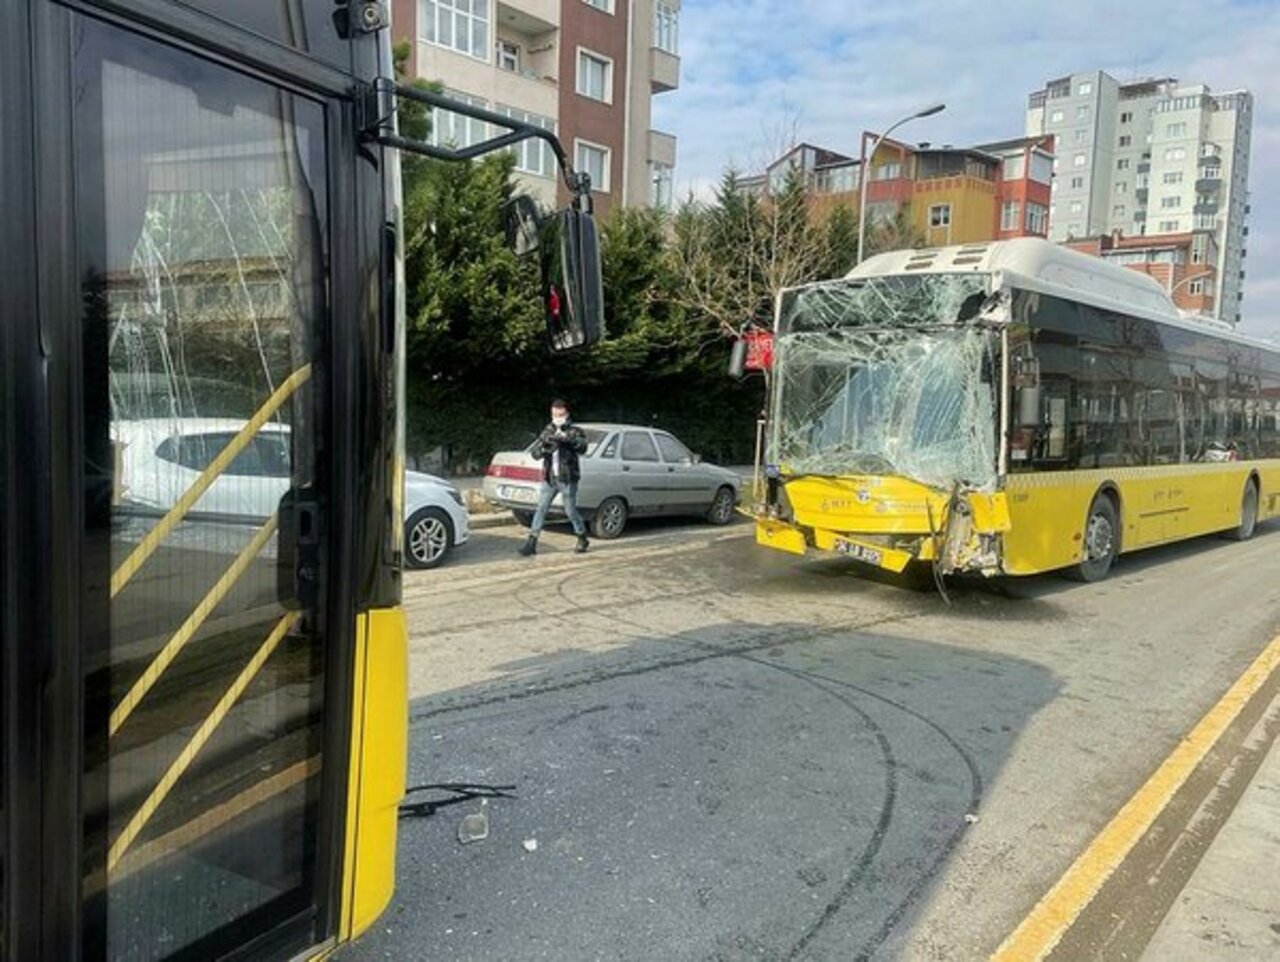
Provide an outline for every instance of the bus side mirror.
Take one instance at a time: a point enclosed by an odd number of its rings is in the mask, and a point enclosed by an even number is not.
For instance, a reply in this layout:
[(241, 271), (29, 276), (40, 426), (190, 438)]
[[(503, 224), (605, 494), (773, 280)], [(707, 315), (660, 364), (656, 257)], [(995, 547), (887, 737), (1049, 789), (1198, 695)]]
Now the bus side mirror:
[(1018, 427), (1039, 427), (1042, 420), (1042, 410), (1041, 389), (1037, 387), (1021, 387), (1018, 392)]
[(739, 336), (732, 344), (728, 372), (730, 377), (741, 381), (745, 376), (745, 372), (748, 349), (747, 341)]
[(600, 249), (596, 224), (590, 213), (568, 207), (547, 219), (539, 231), (542, 272), (542, 286), (549, 342), (552, 352), (560, 353), (587, 347), (603, 339), (605, 328)]

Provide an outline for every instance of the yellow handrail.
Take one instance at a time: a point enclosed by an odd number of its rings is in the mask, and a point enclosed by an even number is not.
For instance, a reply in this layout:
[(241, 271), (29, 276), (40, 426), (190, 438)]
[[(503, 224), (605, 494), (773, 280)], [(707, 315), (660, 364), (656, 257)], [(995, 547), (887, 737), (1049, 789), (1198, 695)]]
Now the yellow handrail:
[(278, 528), (278, 515), (273, 515), (246, 546), (173, 635), (111, 713), (109, 721), (109, 736), (114, 736), (150, 689), (234, 586)]
[(208, 488), (247, 446), (260, 429), (311, 375), (312, 367), (308, 363), (292, 373), (212, 461), (160, 521), (153, 527), (112, 575), (109, 595), (114, 598), (123, 588)]
[(224, 694), (207, 717), (109, 848), (107, 859), (107, 872), (111, 873), (198, 753), (207, 743), (217, 728), (292, 627), (300, 617), (299, 612), (288, 612), (279, 621), (270, 634)]

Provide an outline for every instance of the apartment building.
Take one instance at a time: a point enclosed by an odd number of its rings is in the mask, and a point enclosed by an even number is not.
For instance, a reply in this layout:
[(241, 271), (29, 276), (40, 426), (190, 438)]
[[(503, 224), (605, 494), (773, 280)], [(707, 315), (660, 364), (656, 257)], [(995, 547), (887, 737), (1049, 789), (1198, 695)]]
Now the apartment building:
[(1059, 146), (1051, 206), (1050, 239), (1061, 242), (1104, 236), (1176, 236), (1209, 231), (1215, 240), (1213, 308), (1221, 319), (1234, 323), (1241, 318), (1248, 212), (1248, 171), (1253, 109), (1252, 96), (1246, 90), (1214, 95), (1206, 85), (1182, 84), (1173, 78), (1153, 78), (1125, 84), (1099, 70), (1056, 79), (1029, 96), (1026, 123), (1027, 135), (1053, 135)]
[[(597, 211), (603, 213), (615, 206), (670, 205), (676, 159), (676, 138), (651, 127), (651, 97), (679, 88), (679, 0), (393, 0), (393, 32), (397, 40), (410, 41), (409, 75), (439, 82), (450, 96), (556, 132), (576, 169), (591, 175)], [(521, 186), (548, 207), (563, 204), (569, 199), (550, 148), (537, 140), (515, 146), (516, 170)], [(495, 134), (487, 124), (438, 109), (433, 114), (433, 140), (468, 146)]]
[(886, 140), (876, 147), (877, 135), (864, 132), (858, 158), (809, 144), (799, 144), (771, 164), (764, 173), (740, 179), (741, 188), (763, 196), (780, 190), (791, 176), (801, 176), (814, 208), (823, 211), (839, 204), (859, 209), (862, 169), (867, 168), (867, 223), (887, 222), (903, 211), (930, 247), (1047, 234), (1053, 159), (1052, 137), (1030, 137), (967, 148), (943, 147)]
[(1218, 287), (1217, 263), (1219, 254), (1215, 229), (1202, 229), (1188, 232), (1133, 236), (1125, 236), (1118, 230), (1111, 234), (1063, 242), (1067, 246), (1150, 276), (1164, 286), (1176, 306), (1183, 312), (1211, 317), (1217, 317), (1215, 298)]

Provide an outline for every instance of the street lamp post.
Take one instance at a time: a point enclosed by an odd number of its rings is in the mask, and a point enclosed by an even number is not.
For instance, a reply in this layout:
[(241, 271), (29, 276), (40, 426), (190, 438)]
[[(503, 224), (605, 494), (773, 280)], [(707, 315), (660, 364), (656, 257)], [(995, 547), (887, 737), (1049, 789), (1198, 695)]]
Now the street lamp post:
[(860, 195), (857, 263), (861, 263), (863, 259), (866, 223), (867, 187), (870, 165), (877, 151), (885, 139), (897, 128), (912, 120), (936, 114), (945, 109), (945, 103), (938, 102), (898, 120), (888, 128), (876, 139), (869, 154), (863, 159), (860, 172)]

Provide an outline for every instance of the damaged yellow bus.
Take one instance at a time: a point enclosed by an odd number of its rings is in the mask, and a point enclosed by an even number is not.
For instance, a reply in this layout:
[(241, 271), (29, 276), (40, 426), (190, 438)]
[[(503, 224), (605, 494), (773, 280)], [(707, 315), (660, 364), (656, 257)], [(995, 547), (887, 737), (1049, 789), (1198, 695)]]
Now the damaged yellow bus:
[(1280, 350), (1237, 335), (1221, 323), (1181, 317), (1164, 289), (1150, 277), (1037, 239), (1019, 239), (990, 244), (888, 253), (869, 259), (844, 278), (783, 291), (777, 304), (764, 503), (755, 510), (758, 543), (795, 554), (834, 552), (898, 573), (914, 562), (930, 563), (938, 574), (1027, 575), (1061, 568), (1088, 582), (1105, 578), (1118, 554), (1219, 531), (1247, 540), (1260, 522), (1280, 515)]

